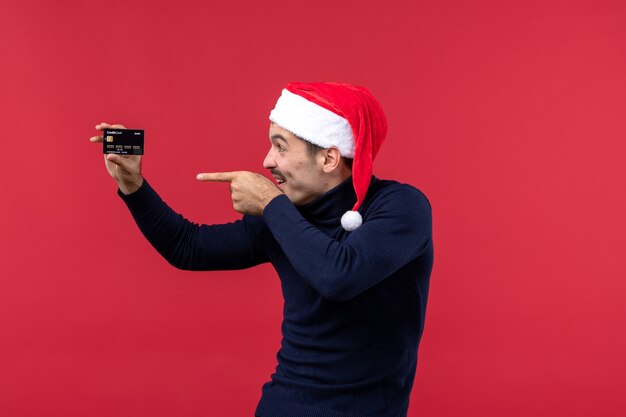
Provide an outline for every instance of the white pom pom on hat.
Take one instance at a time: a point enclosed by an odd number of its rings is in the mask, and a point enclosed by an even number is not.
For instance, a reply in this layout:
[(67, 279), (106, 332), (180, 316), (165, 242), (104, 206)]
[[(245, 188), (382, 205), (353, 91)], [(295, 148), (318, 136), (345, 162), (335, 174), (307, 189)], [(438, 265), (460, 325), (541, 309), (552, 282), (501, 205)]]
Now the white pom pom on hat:
[(343, 228), (347, 231), (353, 231), (357, 229), (362, 223), (362, 216), (358, 211), (354, 211), (350, 210), (350, 211), (345, 212), (341, 218), (341, 224)]
[(338, 83), (308, 83), (296, 82), (287, 84), (270, 115), (270, 120), (305, 140), (324, 148), (337, 147), (343, 157), (353, 158), (352, 171), (352, 180), (357, 200), (351, 211), (346, 212), (341, 219), (342, 227), (349, 232), (357, 229), (362, 223), (362, 218), (358, 210), (368, 190), (372, 174), (373, 162), (386, 136), (387, 128), (387, 120), (380, 104), (366, 88), (354, 85)]

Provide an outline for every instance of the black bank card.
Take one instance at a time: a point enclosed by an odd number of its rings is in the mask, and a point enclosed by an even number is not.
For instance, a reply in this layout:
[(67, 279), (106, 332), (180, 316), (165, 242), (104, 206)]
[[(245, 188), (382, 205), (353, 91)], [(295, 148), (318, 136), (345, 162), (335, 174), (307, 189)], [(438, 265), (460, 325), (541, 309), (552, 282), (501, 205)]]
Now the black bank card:
[(104, 130), (103, 139), (103, 152), (107, 154), (111, 153), (115, 154), (130, 155), (144, 155), (144, 130), (118, 129), (109, 129)]

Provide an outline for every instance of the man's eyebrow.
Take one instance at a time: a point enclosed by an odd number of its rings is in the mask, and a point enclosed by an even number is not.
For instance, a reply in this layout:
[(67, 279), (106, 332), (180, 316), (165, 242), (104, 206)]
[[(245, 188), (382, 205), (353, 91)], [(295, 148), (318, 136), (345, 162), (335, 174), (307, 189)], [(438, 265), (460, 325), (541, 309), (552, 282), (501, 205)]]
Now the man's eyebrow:
[(285, 137), (280, 134), (274, 134), (270, 136), (271, 141), (272, 140), (281, 140), (285, 142), (285, 143), (289, 143), (288, 142)]

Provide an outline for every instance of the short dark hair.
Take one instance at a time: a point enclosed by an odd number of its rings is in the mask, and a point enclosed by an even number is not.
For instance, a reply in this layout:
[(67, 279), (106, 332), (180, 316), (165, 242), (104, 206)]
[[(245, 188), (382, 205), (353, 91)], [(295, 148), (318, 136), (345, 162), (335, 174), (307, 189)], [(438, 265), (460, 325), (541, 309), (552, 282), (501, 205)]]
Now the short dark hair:
[[(313, 143), (298, 137), (300, 139), (304, 141), (306, 145), (307, 149), (307, 152), (311, 158), (314, 158), (318, 152), (324, 149), (324, 148), (317, 145)], [(351, 170), (352, 170), (353, 160), (352, 158), (347, 158), (342, 156), (341, 158), (346, 166)]]

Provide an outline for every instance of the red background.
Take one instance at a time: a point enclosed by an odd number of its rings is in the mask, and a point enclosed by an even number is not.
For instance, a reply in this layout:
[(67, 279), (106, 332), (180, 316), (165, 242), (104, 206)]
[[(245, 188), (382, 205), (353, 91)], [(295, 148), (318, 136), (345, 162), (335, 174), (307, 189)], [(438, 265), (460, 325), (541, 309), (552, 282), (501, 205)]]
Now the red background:
[(391, 128), (374, 170), (378, 176), (415, 184), (428, 195), (433, 205), (436, 254), (427, 319), (409, 416), (622, 416), (626, 405), (623, 393), (626, 386), (625, 227), (626, 4), (622, 1), (320, 1), (136, 2), (0, 1), (0, 113), (2, 132), (0, 231), (0, 413), (4, 416), (252, 416), (262, 385), (273, 370), (280, 337), (281, 299), (277, 277), (268, 265), (241, 272), (191, 273), (170, 268), (140, 235), (103, 166), (100, 146), (87, 142), (99, 121), (115, 122), (146, 130), (145, 175), (169, 204), (192, 220), (211, 223), (235, 219), (225, 185), (195, 182), (197, 172), (240, 169), (259, 171), (267, 148), (268, 113), (288, 81), (336, 80), (365, 85), (381, 100)]

